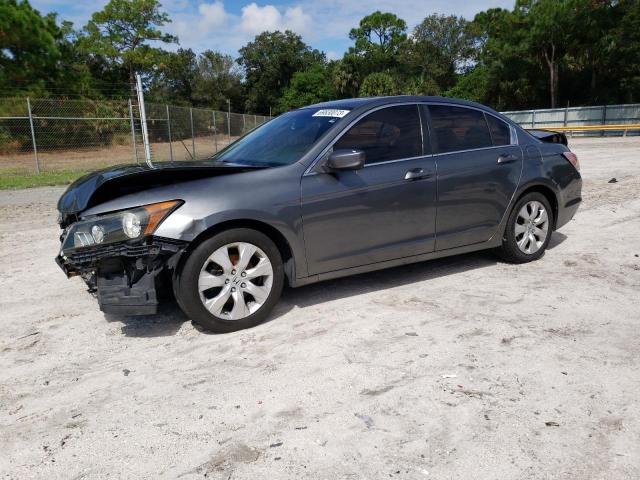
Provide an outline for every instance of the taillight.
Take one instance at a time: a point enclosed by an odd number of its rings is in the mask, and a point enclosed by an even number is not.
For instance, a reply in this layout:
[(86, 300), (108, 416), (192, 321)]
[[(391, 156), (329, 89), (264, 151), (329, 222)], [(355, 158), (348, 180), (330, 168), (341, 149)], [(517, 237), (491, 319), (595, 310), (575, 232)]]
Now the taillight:
[(569, 161), (579, 172), (580, 168), (580, 167), (577, 155), (572, 152), (568, 151), (562, 153), (563, 157)]

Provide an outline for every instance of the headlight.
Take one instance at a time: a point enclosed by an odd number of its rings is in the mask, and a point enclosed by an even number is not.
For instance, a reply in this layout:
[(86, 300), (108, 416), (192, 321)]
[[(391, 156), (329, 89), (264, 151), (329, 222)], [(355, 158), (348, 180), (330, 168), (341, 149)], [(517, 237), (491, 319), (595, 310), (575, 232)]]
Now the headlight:
[(125, 212), (122, 218), (122, 225), (124, 233), (130, 238), (136, 238), (140, 236), (141, 230), (141, 219), (139, 215), (133, 212)]
[(170, 201), (147, 205), (136, 208), (99, 216), (78, 222), (71, 226), (63, 243), (62, 251), (101, 244), (107, 244), (141, 238), (152, 235), (162, 221), (183, 202), (179, 200)]

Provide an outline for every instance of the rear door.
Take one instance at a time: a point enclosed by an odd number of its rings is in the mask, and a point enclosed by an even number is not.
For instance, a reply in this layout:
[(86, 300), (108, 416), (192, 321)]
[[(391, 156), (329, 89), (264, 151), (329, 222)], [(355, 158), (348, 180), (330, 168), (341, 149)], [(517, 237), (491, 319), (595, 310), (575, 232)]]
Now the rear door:
[(359, 149), (366, 153), (366, 166), (360, 170), (332, 172), (312, 171), (303, 176), (301, 185), (303, 226), (309, 274), (318, 274), (433, 251), (435, 231), (435, 167), (431, 152), (423, 150), (422, 122), (420, 107), (414, 103), (381, 108), (367, 114), (347, 129), (331, 149)]
[(497, 117), (478, 109), (442, 104), (433, 104), (428, 106), (431, 136), (434, 147), (437, 166), (438, 192), (436, 230), (436, 250), (443, 250), (487, 241), (494, 235), (517, 187), (522, 169), (522, 153), (510, 126)]

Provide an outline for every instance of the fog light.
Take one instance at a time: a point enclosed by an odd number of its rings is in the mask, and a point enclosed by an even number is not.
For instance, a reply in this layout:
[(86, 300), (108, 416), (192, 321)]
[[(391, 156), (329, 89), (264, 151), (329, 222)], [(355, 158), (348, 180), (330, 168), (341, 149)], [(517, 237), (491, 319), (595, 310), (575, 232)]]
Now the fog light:
[(94, 225), (91, 229), (91, 233), (94, 240), (96, 244), (101, 244), (104, 240), (105, 235), (105, 231), (103, 227), (99, 225)]
[(123, 215), (122, 222), (123, 230), (126, 235), (131, 238), (136, 238), (140, 236), (141, 230), (141, 224), (139, 216), (130, 212), (128, 212)]

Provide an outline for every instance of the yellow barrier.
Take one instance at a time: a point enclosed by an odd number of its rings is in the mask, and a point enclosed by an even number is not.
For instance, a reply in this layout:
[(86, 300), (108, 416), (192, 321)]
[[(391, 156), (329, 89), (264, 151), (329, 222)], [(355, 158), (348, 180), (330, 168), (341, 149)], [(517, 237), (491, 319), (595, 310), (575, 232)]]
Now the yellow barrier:
[(601, 131), (624, 131), (623, 136), (626, 136), (628, 130), (640, 130), (640, 124), (608, 124), (606, 125), (585, 125), (579, 126), (537, 127), (533, 129), (541, 130), (563, 132), (571, 132), (569, 133), (578, 132)]

